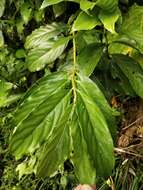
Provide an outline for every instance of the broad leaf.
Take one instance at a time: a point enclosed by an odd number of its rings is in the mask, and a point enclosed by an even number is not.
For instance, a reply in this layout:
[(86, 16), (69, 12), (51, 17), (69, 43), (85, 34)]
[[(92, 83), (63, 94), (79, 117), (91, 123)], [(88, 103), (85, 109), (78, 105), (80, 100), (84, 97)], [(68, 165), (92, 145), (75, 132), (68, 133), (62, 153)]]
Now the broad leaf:
[[(80, 99), (77, 105), (77, 112), (79, 129), (82, 130), (83, 136), (85, 140), (89, 156), (90, 160), (91, 158), (91, 163), (93, 164), (96, 169), (97, 176), (109, 176), (114, 166), (114, 165), (113, 142), (104, 116), (99, 107), (96, 101), (91, 98), (89, 92), (90, 94), (89, 90), (85, 91), (86, 85), (86, 80), (90, 80), (88, 78), (80, 76), (81, 79), (78, 82), (78, 96)], [(93, 88), (94, 86), (92, 82), (91, 82), (92, 89), (95, 89)]]
[[(39, 147), (41, 143), (48, 139), (52, 132), (55, 127), (62, 123), (69, 106), (67, 100), (69, 91), (68, 87), (69, 83), (68, 77), (64, 72), (59, 74), (55, 74), (49, 75), (40, 80), (39, 83), (34, 86), (33, 87), (24, 98), (15, 114), (15, 123), (18, 125), (11, 141), (11, 150), (18, 160), (23, 154), (30, 152), (32, 153), (35, 149)], [(58, 111), (55, 113), (56, 109)], [(61, 123), (60, 122), (61, 119)]]
[(120, 55), (120, 54), (118, 55), (114, 55), (113, 58), (114, 62), (119, 66), (122, 71), (128, 79), (132, 87), (138, 96), (143, 97), (143, 90), (142, 86), (143, 82), (143, 71), (139, 64), (136, 61), (129, 57), (125, 55)]
[(86, 30), (90, 30), (94, 28), (95, 26), (100, 25), (100, 23), (97, 17), (96, 16), (88, 15), (87, 13), (83, 12), (81, 12), (77, 17), (75, 21), (74, 22), (72, 29), (73, 31)]
[[(59, 168), (59, 167), (63, 165), (64, 161), (68, 158), (69, 158), (70, 152), (70, 138), (69, 127), (67, 124), (69, 120), (71, 110), (70, 103), (70, 96), (67, 96), (63, 102), (60, 110), (57, 106), (57, 108), (59, 113), (59, 118), (56, 111), (55, 115), (53, 115), (53, 119), (54, 119), (53, 123), (55, 126), (55, 127), (52, 132), (52, 136), (50, 137), (49, 137), (48, 141), (43, 149), (42, 154), (39, 161), (37, 171), (37, 175), (44, 177), (53, 175)], [(52, 117), (51, 120), (52, 122)], [(63, 115), (62, 113), (63, 111)]]
[(48, 44), (48, 40), (55, 37), (55, 36), (59, 36), (58, 35), (66, 30), (66, 26), (64, 24), (58, 23), (51, 23), (53, 24), (49, 24), (45, 26), (41, 26), (41, 27), (33, 31), (31, 35), (29, 35), (26, 39), (25, 48), (27, 49), (36, 48), (34, 47), (42, 48), (46, 48), (50, 42)]
[(4, 12), (5, 6), (5, 0), (1, 0), (0, 3), (0, 16), (1, 18)]
[(63, 37), (56, 40), (49, 40), (47, 46), (44, 48), (38, 48), (38, 47), (33, 49), (29, 52), (27, 57), (28, 69), (33, 72), (33, 71), (37, 71), (43, 69), (45, 65), (53, 62), (54, 61), (62, 54), (68, 43), (69, 39), (68, 37)]
[(80, 71), (84, 74), (88, 76), (92, 75), (91, 74), (94, 70), (96, 66), (100, 60), (101, 57), (103, 53), (103, 46), (100, 44), (91, 44), (87, 45), (83, 50), (82, 49), (78, 57), (78, 62)]
[(80, 85), (85, 94), (93, 100), (98, 106), (104, 115), (105, 118), (107, 123), (108, 123), (108, 125), (110, 132), (111, 133), (113, 138), (115, 138), (116, 134), (116, 124), (114, 116), (115, 113), (114, 112), (109, 105), (102, 92), (96, 84), (94, 83), (88, 78), (84, 76), (80, 75)]
[[(73, 142), (73, 146), (74, 150), (72, 158), (72, 160), (74, 167), (75, 173), (80, 182), (80, 183), (85, 184), (94, 184), (96, 179), (96, 171), (94, 167), (93, 161), (88, 149), (86, 140), (84, 137), (83, 131), (83, 127), (80, 122), (81, 118), (78, 118), (77, 112), (76, 110), (71, 126), (72, 130)], [(81, 106), (80, 104), (77, 106)], [(87, 124), (86, 122), (86, 126), (87, 128)], [(84, 118), (84, 115), (83, 116)]]
[(44, 177), (54, 175), (59, 168), (63, 164), (66, 159), (71, 159), (75, 168), (75, 173), (81, 183), (88, 183), (90, 184), (95, 183), (96, 177), (96, 171), (98, 176), (106, 176), (110, 174), (114, 166), (113, 147), (113, 142), (108, 127), (109, 120), (112, 120), (112, 112), (104, 97), (97, 86), (89, 79), (79, 74), (76, 81), (76, 93), (77, 95), (76, 106), (73, 102), (72, 84), (71, 71), (61, 71), (61, 72), (49, 75), (43, 78), (27, 92), (20, 104), (18, 109), (15, 114), (15, 122), (17, 126), (15, 129), (11, 142), (11, 150), (17, 159), (21, 158), (24, 154), (33, 153), (37, 148), (40, 152), (40, 156), (38, 159), (37, 175)]

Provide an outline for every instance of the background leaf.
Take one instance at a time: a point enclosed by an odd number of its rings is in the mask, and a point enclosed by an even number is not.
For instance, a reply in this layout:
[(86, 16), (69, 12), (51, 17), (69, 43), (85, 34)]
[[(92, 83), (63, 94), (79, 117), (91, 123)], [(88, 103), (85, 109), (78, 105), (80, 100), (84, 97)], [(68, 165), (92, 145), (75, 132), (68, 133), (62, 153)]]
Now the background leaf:
[(5, 6), (5, 0), (1, 0), (0, 3), (0, 16), (1, 18), (4, 12)]
[(115, 55), (114, 54), (113, 59), (115, 62), (120, 68), (124, 74), (125, 74), (129, 81), (132, 87), (135, 91), (138, 96), (143, 97), (143, 91), (142, 87), (143, 79), (143, 71), (139, 64), (136, 61), (129, 57), (125, 55), (122, 55), (118, 54), (120, 55)]
[(137, 48), (139, 48), (142, 53), (143, 49), (143, 38), (142, 40), (143, 32), (143, 26), (142, 28), (143, 21), (142, 19), (143, 11), (142, 7), (135, 4), (135, 5), (131, 7), (128, 13), (123, 18), (123, 22), (120, 33), (123, 34), (127, 35), (128, 36), (133, 40), (135, 40), (137, 44)]

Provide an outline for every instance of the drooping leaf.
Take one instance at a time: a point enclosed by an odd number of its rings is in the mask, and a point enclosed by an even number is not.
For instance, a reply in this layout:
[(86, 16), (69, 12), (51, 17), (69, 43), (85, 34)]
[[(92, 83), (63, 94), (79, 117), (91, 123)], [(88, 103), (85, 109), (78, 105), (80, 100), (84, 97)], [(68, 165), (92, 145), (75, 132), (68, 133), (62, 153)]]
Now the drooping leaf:
[[(59, 112), (62, 116), (59, 115), (59, 119), (58, 117), (57, 119), (57, 123), (53, 122), (55, 123), (55, 129), (53, 129), (52, 135), (48, 140), (48, 141), (43, 149), (42, 155), (41, 155), (37, 170), (37, 175), (44, 177), (53, 175), (59, 168), (59, 167), (63, 165), (64, 161), (68, 158), (69, 158), (70, 152), (70, 143), (69, 126), (66, 124), (70, 121), (69, 120), (71, 109), (70, 104), (69, 106), (70, 100), (70, 96), (68, 96), (64, 101), (62, 104), (62, 108)], [(65, 112), (62, 115), (62, 110), (63, 108), (63, 112)], [(56, 115), (57, 118), (57, 114), (57, 113), (55, 113)]]
[(42, 48), (35, 48), (30, 51), (29, 52), (27, 57), (28, 69), (33, 72), (33, 71), (37, 71), (43, 69), (45, 65), (50, 63), (54, 61), (62, 54), (68, 43), (69, 39), (68, 37), (63, 37), (56, 40), (49, 40), (47, 46)]
[(133, 40), (135, 40), (137, 44), (137, 48), (139, 48), (141, 52), (142, 50), (143, 52), (143, 37), (142, 39), (143, 33), (143, 26), (142, 28), (143, 20), (142, 18), (143, 12), (142, 6), (139, 6), (135, 4), (135, 5), (132, 6), (129, 11), (123, 18), (123, 22), (120, 33), (123, 34), (127, 35), (127, 36)]
[(100, 23), (97, 17), (96, 16), (88, 15), (88, 14), (84, 12), (80, 12), (80, 14), (79, 14), (74, 22), (72, 29), (73, 31), (86, 30), (90, 30), (94, 28), (95, 26), (100, 25)]
[[(63, 106), (66, 105), (67, 109), (69, 107), (66, 103), (65, 99), (67, 99), (66, 96), (69, 91), (67, 87), (69, 84), (68, 76), (62, 72), (63, 73), (53, 75), (49, 75), (40, 80), (38, 84), (37, 84), (28, 92), (24, 98), (15, 114), (15, 122), (17, 126), (16, 130), (11, 141), (11, 150), (18, 160), (23, 154), (34, 151), (43, 141), (49, 138), (50, 134), (56, 125), (57, 121), (60, 126), (60, 120), (64, 117), (65, 111), (66, 111)], [(55, 113), (56, 109), (57, 111), (56, 116)]]
[[(81, 100), (77, 107), (78, 122), (79, 128), (82, 128), (83, 134), (91, 161), (96, 169), (97, 176), (107, 176), (111, 173), (114, 166), (114, 165), (113, 142), (104, 116), (100, 109), (98, 105), (87, 93), (88, 91), (90, 94), (89, 90), (85, 91), (86, 85), (85, 85), (87, 78), (83, 76), (82, 81), (80, 79), (78, 82), (78, 95)], [(93, 84), (92, 89), (94, 86)]]
[(110, 132), (111, 133), (113, 138), (115, 138), (116, 134), (116, 124), (114, 116), (114, 112), (109, 105), (102, 92), (96, 84), (94, 83), (88, 78), (84, 76), (80, 75), (80, 85), (82, 88), (82, 89), (86, 95), (92, 99), (98, 106), (102, 112), (105, 118), (109, 128)]
[[(70, 158), (71, 152), (73, 155), (71, 159), (75, 168), (75, 172), (80, 182), (93, 183), (95, 183), (96, 171), (98, 176), (106, 176), (110, 174), (114, 166), (113, 149), (113, 144), (106, 120), (107, 114), (112, 114), (103, 95), (102, 95), (100, 91), (88, 78), (81, 75), (78, 75), (76, 91), (77, 94), (76, 107), (74, 107), (72, 89), (72, 80), (70, 75), (66, 71), (61, 71), (61, 72), (49, 75), (43, 78), (27, 92), (20, 104), (18, 109), (15, 114), (15, 122), (17, 126), (11, 140), (11, 150), (18, 160), (20, 158), (25, 154), (34, 152), (37, 148), (41, 148), (40, 153), (37, 170), (37, 174), (42, 177), (54, 175), (61, 165), (62, 166), (65, 160)], [(93, 92), (89, 92), (90, 88), (95, 89)], [(103, 106), (104, 105), (105, 110), (103, 113)], [(101, 99), (97, 100), (100, 95)], [(40, 146), (44, 143), (43, 147)]]
[(0, 16), (1, 18), (4, 12), (5, 6), (5, 0), (1, 0), (0, 3)]
[[(73, 152), (72, 160), (74, 167), (75, 173), (81, 184), (94, 184), (96, 179), (96, 171), (94, 167), (93, 161), (88, 149), (86, 140), (83, 133), (83, 125), (82, 127), (78, 117), (77, 113), (75, 113), (71, 126), (72, 130), (73, 142), (74, 154)], [(77, 105), (80, 106), (82, 105)], [(88, 131), (89, 133), (89, 130)]]
[(101, 57), (103, 53), (103, 46), (100, 44), (91, 44), (87, 45), (83, 50), (82, 49), (78, 57), (78, 62), (80, 70), (80, 71), (84, 73), (85, 75), (90, 76), (91, 74), (94, 70), (96, 66), (100, 60)]
[(143, 71), (139, 64), (134, 60), (132, 58), (125, 55), (118, 54), (120, 55), (114, 55), (113, 58), (114, 62), (119, 66), (122, 71), (128, 79), (132, 87), (138, 96), (143, 97), (143, 90), (142, 86), (143, 82)]

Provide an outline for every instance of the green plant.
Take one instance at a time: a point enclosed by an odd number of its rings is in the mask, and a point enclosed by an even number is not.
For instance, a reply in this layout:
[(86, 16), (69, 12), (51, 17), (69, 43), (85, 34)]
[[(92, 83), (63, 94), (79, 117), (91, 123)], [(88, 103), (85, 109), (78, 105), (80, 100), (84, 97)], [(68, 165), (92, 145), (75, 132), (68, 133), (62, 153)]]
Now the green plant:
[(142, 54), (143, 48), (142, 34), (143, 36), (142, 19), (143, 10), (141, 5), (134, 4), (136, 1), (100, 0), (93, 1), (81, 0), (66, 1), (60, 0), (43, 0), (26, 1), (4, 0), (0, 2), (0, 45), (1, 49), (0, 56), (0, 88), (2, 93), (0, 95), (0, 107), (3, 109), (9, 106), (15, 105), (16, 109), (13, 115), (14, 123), (14, 131), (10, 139), (10, 150), (17, 160), (23, 158), (25, 161), (17, 166), (20, 176), (34, 172), (38, 176), (44, 177), (56, 175), (60, 170), (61, 174), (64, 170), (63, 165), (67, 159), (73, 166), (75, 174), (80, 183), (87, 183), (92, 184), (96, 183), (97, 178), (110, 176), (114, 167), (114, 145), (113, 141), (116, 137), (116, 125), (115, 116), (119, 114), (108, 103), (113, 95), (127, 96), (136, 96), (143, 97), (143, 90), (142, 86), (143, 78), (143, 58)]

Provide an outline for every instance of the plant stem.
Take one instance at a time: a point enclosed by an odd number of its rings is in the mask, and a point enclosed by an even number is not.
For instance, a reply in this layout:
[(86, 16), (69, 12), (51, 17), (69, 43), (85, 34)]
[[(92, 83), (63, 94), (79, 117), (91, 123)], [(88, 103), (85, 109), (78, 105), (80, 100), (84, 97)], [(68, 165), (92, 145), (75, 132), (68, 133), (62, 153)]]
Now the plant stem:
[(77, 97), (76, 92), (76, 84), (75, 80), (76, 72), (76, 43), (75, 38), (75, 34), (73, 31), (73, 68), (72, 81), (73, 95), (74, 98), (73, 99), (74, 106), (75, 106)]

